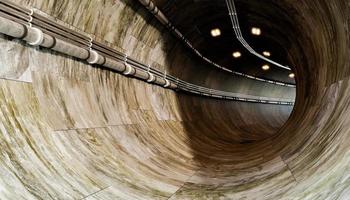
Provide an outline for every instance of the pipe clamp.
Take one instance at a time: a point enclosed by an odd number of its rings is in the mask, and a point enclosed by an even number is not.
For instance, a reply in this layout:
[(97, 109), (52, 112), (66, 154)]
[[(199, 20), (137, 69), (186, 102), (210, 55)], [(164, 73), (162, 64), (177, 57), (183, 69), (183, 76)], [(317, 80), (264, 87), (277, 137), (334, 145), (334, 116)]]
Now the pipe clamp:
[(169, 80), (165, 79), (166, 85), (165, 83), (164, 88), (166, 88), (170, 86), (171, 84)]
[(99, 59), (99, 55), (96, 51), (92, 50), (89, 50), (90, 54), (89, 58), (87, 60), (88, 63), (91, 64), (95, 64), (97, 63)]
[(155, 77), (152, 73), (148, 72), (147, 72), (149, 76), (149, 79), (148, 77), (147, 82), (149, 82), (150, 83), (155, 81)]
[(33, 46), (37, 46), (41, 45), (44, 39), (44, 35), (42, 31), (40, 29), (33, 27), (29, 27), (29, 29), (34, 30), (32, 31), (36, 32), (36, 36), (37, 36), (35, 40), (33, 42), (29, 42), (27, 43)]
[(130, 75), (132, 73), (133, 69), (129, 64), (125, 63), (125, 67), (126, 67), (124, 72), (122, 73), (125, 75)]

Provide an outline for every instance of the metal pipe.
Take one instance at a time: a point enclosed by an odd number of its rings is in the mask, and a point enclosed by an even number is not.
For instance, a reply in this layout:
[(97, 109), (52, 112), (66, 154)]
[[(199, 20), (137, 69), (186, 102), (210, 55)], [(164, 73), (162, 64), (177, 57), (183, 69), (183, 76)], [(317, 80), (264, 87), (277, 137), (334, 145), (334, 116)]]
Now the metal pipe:
[[(153, 0), (139, 0), (140, 3), (147, 9), (164, 25), (176, 36), (180, 38), (184, 43), (185, 45), (191, 49), (194, 53), (200, 57), (206, 62), (222, 70), (232, 74), (235, 75), (242, 76), (242, 77), (259, 81), (272, 84), (279, 83), (279, 85), (287, 87), (291, 87), (295, 88), (295, 85), (281, 82), (277, 81), (275, 81), (272, 83), (267, 79), (251, 76), (237, 72), (233, 71), (222, 66), (205, 57), (196, 49), (193, 46), (184, 36), (178, 29), (174, 27), (164, 14), (158, 9), (152, 1)], [(233, 23), (233, 27), (237, 36), (238, 40), (244, 45), (245, 45), (243, 41), (242, 43), (241, 38), (243, 39), (239, 26), (236, 25), (235, 20), (238, 23), (237, 15), (233, 14), (235, 13), (234, 11), (229, 14), (233, 13), (231, 18)], [(289, 67), (283, 66), (275, 62), (270, 60), (271, 63), (281, 67), (282, 68), (286, 69), (290, 69)], [(232, 6), (230, 1), (226, 1), (228, 8)], [(249, 47), (244, 46), (251, 52), (254, 51), (248, 44)], [(263, 60), (267, 59), (264, 56)]]
[(263, 56), (255, 51), (245, 40), (241, 32), (239, 22), (235, 5), (234, 0), (226, 0), (226, 4), (229, 12), (229, 14), (234, 31), (237, 38), (244, 47), (252, 54), (263, 60), (264, 60), (280, 68), (288, 70), (291, 70), (291, 68), (287, 66), (282, 65), (274, 61)]
[[(82, 42), (85, 38), (71, 30), (66, 33), (62, 32), (62, 37), (67, 37), (67, 39), (65, 40), (55, 37), (56, 34), (52, 35), (48, 33), (43, 32), (40, 28), (27, 26), (16, 21), (12, 21), (13, 15), (10, 19), (0, 16), (0, 33), (2, 33), (15, 38), (22, 39), (32, 46), (41, 46), (86, 61), (90, 64), (95, 64), (120, 72), (125, 75), (135, 77), (143, 80), (147, 82), (156, 84), (165, 88), (174, 89), (179, 89), (196, 94), (210, 96), (214, 98), (229, 99), (237, 99), (238, 94), (222, 91), (215, 90), (188, 83), (173, 76), (164, 74), (157, 69), (154, 69), (134, 59), (126, 57), (125, 55), (101, 44), (91, 41), (89, 46), (85, 47), (76, 44), (75, 41), (79, 36)], [(261, 101), (255, 99), (266, 99), (266, 103), (291, 105), (293, 102), (278, 101), (282, 99), (279, 99), (257, 97), (251, 96), (244, 101), (249, 102)], [(97, 47), (96, 49), (88, 49), (92, 46)], [(52, 23), (51, 26), (59, 27)], [(42, 18), (43, 22), (47, 21)], [(69, 37), (73, 35), (76, 37)]]

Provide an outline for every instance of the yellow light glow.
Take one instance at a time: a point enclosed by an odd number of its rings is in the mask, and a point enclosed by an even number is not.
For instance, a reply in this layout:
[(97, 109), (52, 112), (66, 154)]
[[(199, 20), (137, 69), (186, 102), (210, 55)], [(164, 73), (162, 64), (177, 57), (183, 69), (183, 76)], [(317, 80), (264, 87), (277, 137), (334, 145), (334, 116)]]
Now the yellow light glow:
[(256, 27), (254, 27), (251, 29), (251, 33), (254, 35), (258, 35), (257, 36), (261, 35), (261, 29)]
[(294, 73), (290, 73), (289, 76), (289, 78), (295, 78), (295, 74)]
[(265, 72), (266, 71), (270, 69), (270, 66), (268, 65), (263, 65), (262, 68)]
[(267, 51), (264, 51), (263, 54), (264, 56), (269, 57), (271, 56), (271, 53)]
[(217, 28), (213, 29), (212, 28), (211, 33), (212, 37), (217, 37), (221, 35), (221, 30)]
[(232, 54), (234, 58), (238, 58), (241, 57), (241, 53), (238, 51), (237, 51)]

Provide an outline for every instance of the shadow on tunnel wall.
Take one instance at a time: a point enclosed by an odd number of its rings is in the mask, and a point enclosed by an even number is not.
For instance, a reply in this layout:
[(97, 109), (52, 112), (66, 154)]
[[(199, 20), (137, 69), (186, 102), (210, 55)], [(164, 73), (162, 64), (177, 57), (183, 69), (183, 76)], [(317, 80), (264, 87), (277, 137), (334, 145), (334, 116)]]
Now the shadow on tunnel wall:
[[(254, 143), (266, 140), (279, 133), (278, 132), (288, 119), (293, 109), (293, 106), (286, 106), (263, 104), (249, 103), (225, 100), (218, 100), (213, 98), (203, 97), (183, 92), (178, 92), (177, 97), (178, 111), (180, 115), (181, 123), (188, 138), (188, 143), (192, 150), (193, 160), (199, 169), (211, 166), (216, 166), (225, 163), (230, 165), (234, 170), (234, 166), (250, 159), (254, 159), (264, 154), (261, 150), (259, 152), (255, 152), (259, 146)], [(175, 76), (192, 83), (212, 88), (249, 94), (260, 96), (269, 95), (279, 95), (272, 86), (269, 90), (270, 84), (261, 89), (258, 83), (253, 83), (238, 77), (234, 77), (211, 66), (195, 55), (192, 51), (185, 47), (182, 41), (172, 35), (166, 37), (174, 37), (175, 43), (167, 43), (165, 48), (168, 53), (166, 59), (167, 66), (169, 66), (169, 73)], [(249, 167), (255, 167), (257, 162), (250, 162)], [(196, 44), (200, 44), (201, 39), (197, 39)], [(183, 26), (190, 26), (186, 24)]]
[[(277, 106), (223, 101), (199, 97), (186, 94), (178, 94), (178, 104), (183, 126), (188, 136), (189, 144), (193, 151), (194, 161), (198, 166), (198, 170), (185, 186), (184, 193), (193, 194), (190, 190), (200, 190), (204, 193), (217, 194), (219, 189), (222, 193), (227, 192), (238, 192), (251, 189), (259, 184), (275, 182), (284, 186), (281, 191), (277, 191), (272, 187), (261, 191), (266, 194), (275, 192), (281, 194), (288, 191), (301, 199), (315, 199), (316, 195), (322, 199), (331, 199), (336, 192), (328, 188), (324, 192), (319, 189), (322, 181), (324, 185), (337, 185), (336, 181), (332, 182), (323, 177), (337, 177), (344, 180), (344, 176), (330, 173), (329, 167), (343, 166), (349, 162), (340, 155), (342, 151), (348, 152), (345, 146), (347, 142), (336, 143), (343, 138), (347, 138), (346, 131), (340, 130), (344, 125), (341, 119), (346, 113), (341, 107), (348, 107), (346, 98), (341, 97), (348, 88), (341, 82), (348, 82), (348, 58), (343, 57), (348, 50), (344, 36), (348, 34), (349, 24), (344, 25), (347, 18), (344, 10), (349, 10), (344, 1), (306, 1), (296, 4), (286, 1), (281, 2), (281, 7), (285, 2), (284, 9), (291, 9), (289, 13), (295, 29), (289, 39), (295, 44), (291, 45), (290, 61), (297, 66), (296, 71), (299, 76), (299, 85), (298, 98), (296, 102), (297, 112), (293, 112), (288, 124), (283, 125), (293, 108), (281, 108)], [(174, 59), (174, 55), (169, 54), (168, 60), (171, 67), (171, 73), (203, 85), (220, 85), (220, 76), (214, 77), (215, 73), (203, 72), (206, 68), (200, 61), (196, 62), (198, 74), (194, 67), (188, 70), (186, 65)], [(342, 191), (348, 190), (346, 184), (338, 184)], [(275, 181), (269, 181), (278, 176), (284, 177)], [(238, 188), (229, 186), (236, 185), (246, 185)], [(206, 80), (198, 80), (199, 76)], [(257, 185), (249, 184), (255, 181)], [(333, 152), (328, 155), (327, 150)], [(339, 157), (333, 156), (337, 152)], [(316, 8), (310, 12), (310, 8)]]
[(287, 120), (293, 108), (292, 106), (285, 106), (239, 102), (223, 100), (219, 100), (179, 93), (178, 96), (179, 111), (182, 119), (182, 124), (189, 140), (189, 144), (192, 149), (193, 157), (194, 161), (201, 167), (207, 167), (211, 165), (217, 165), (223, 161), (231, 161), (233, 165), (239, 164), (242, 160), (236, 158), (244, 155), (239, 153), (245, 151), (250, 152), (254, 143), (267, 139), (277, 133)]
[[(259, 141), (265, 140), (277, 133), (278, 131), (287, 120), (293, 108), (292, 106), (285, 106), (239, 102), (202, 97), (187, 93), (179, 92), (177, 95), (176, 101), (179, 117), (178, 122), (187, 136), (187, 143), (191, 149), (192, 157), (194, 168), (200, 169), (211, 166), (216, 166), (225, 163), (234, 168), (243, 161), (255, 158), (261, 156), (265, 152), (256, 153), (256, 150), (261, 146), (253, 144)], [(162, 25), (147, 11), (143, 8), (141, 4), (132, 4), (128, 1), (123, 2), (128, 5), (146, 21), (148, 26), (152, 27), (163, 33), (162, 38), (158, 38), (165, 44), (162, 49), (166, 52), (165, 65), (168, 69), (168, 73), (195, 84), (231, 91), (234, 84), (234, 91), (240, 91), (247, 83), (231, 76), (210, 66), (183, 45), (183, 43), (173, 35), (169, 34), (169, 30)], [(146, 39), (148, 36), (144, 29), (140, 29), (140, 40)], [(249, 167), (256, 167), (256, 162), (250, 162)], [(243, 89), (243, 93), (251, 91)], [(150, 64), (157, 67), (157, 63)], [(262, 91), (253, 91), (257, 93)]]

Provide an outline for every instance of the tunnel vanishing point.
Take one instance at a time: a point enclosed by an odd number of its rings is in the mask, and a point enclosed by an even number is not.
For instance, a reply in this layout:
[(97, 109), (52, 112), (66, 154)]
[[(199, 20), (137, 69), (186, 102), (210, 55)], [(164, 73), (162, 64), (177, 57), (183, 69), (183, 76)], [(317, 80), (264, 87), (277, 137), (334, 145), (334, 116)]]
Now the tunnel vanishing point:
[(342, 0), (119, 0), (0, 0), (0, 199), (113, 200), (193, 199), (204, 200), (350, 200), (350, 0)]

